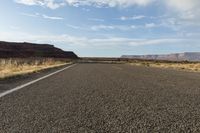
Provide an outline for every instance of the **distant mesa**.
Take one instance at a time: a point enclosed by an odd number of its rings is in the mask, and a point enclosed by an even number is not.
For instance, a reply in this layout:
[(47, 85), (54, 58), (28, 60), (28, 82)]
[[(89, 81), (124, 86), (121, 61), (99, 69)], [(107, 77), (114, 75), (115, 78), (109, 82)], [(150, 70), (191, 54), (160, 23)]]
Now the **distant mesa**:
[(38, 44), (23, 42), (25, 43), (8, 42), (0, 41), (0, 58), (20, 58), (35, 57), (39, 57), (56, 58), (62, 58), (77, 59), (78, 57), (74, 52), (70, 51), (64, 51), (60, 49), (53, 46), (54, 45), (44, 44)]
[(173, 54), (159, 55), (124, 55), (120, 57), (122, 58), (137, 59), (152, 60), (161, 60), (176, 61), (200, 61), (200, 52), (186, 52), (184, 53), (177, 53)]

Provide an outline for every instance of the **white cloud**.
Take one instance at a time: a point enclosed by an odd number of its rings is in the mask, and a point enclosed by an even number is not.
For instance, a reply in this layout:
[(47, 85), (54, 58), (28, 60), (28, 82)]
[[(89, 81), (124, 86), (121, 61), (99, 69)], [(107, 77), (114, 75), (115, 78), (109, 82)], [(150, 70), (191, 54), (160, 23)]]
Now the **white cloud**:
[(135, 25), (131, 25), (130, 27), (131, 29), (135, 29), (139, 27)]
[(30, 5), (37, 5), (37, 2), (34, 0), (16, 0), (14, 1), (21, 4)]
[(58, 20), (62, 20), (65, 18), (54, 16), (49, 16), (44, 14), (36, 13), (32, 14), (28, 13), (21, 13), (21, 15), (22, 15), (30, 17), (40, 17), (45, 19)]
[(135, 20), (142, 19), (146, 17), (144, 15), (140, 15), (138, 16), (133, 16), (132, 19)]
[(46, 19), (57, 20), (63, 20), (65, 18), (60, 17), (48, 16), (43, 14), (42, 17)]
[(92, 26), (91, 29), (92, 30), (96, 31), (101, 30), (114, 30), (116, 28), (114, 26), (110, 25), (94, 25), (96, 26)]
[(183, 42), (186, 40), (184, 39), (180, 39), (166, 38), (162, 38), (160, 39), (140, 39), (130, 42), (130, 45), (135, 46), (148, 45), (152, 45), (167, 44), (177, 44), (179, 42)]
[(169, 15), (174, 16), (175, 16), (178, 22), (179, 21), (185, 23), (189, 23), (191, 26), (193, 22), (198, 23), (200, 23), (200, 0), (165, 0), (165, 3), (168, 8), (169, 11), (170, 9), (171, 14)]
[(152, 28), (156, 27), (156, 24), (154, 23), (147, 23), (146, 25), (145, 23), (145, 28)]
[(14, 0), (18, 3), (28, 5), (37, 5), (50, 8), (52, 9), (56, 9), (65, 5), (66, 4), (73, 6), (77, 6), (75, 7), (82, 6), (87, 6), (104, 7), (123, 7), (136, 6), (145, 6), (151, 3), (156, 0), (62, 0), (62, 2), (56, 2), (56, 0)]
[(89, 28), (94, 31), (107, 30), (114, 30), (129, 31), (134, 29), (149, 28), (154, 28), (158, 27), (163, 26), (168, 27), (166, 26), (167, 24), (168, 23), (163, 24), (147, 23), (143, 25), (94, 25)]
[(38, 13), (31, 14), (29, 13), (22, 13), (20, 14), (25, 16), (32, 17), (39, 17), (40, 14)]
[(56, 9), (65, 5), (65, 3), (56, 3), (52, 0), (48, 0), (50, 1), (46, 3), (46, 5), (47, 7), (52, 9)]
[(36, 5), (44, 7), (47, 7), (51, 9), (56, 9), (65, 5), (66, 4), (63, 0), (63, 2), (56, 2), (56, 0), (15, 0), (16, 3), (27, 5), (31, 6)]
[(147, 17), (143, 15), (139, 15), (137, 16), (130, 17), (124, 16), (120, 17), (120, 20), (124, 21), (127, 20), (138, 20), (146, 18)]
[(154, 1), (155, 0), (66, 0), (69, 5), (76, 6), (76, 7), (81, 6), (93, 6), (100, 7), (104, 6), (113, 7), (125, 7), (137, 5), (141, 6), (145, 6)]
[(199, 0), (167, 0), (165, 1), (167, 5), (174, 8), (178, 10), (184, 11), (193, 10), (196, 8), (199, 8), (200, 2)]
[(137, 26), (133, 25), (128, 26), (130, 25), (94, 25), (93, 27), (92, 25), (90, 29), (94, 31), (105, 30), (119, 30), (126, 31), (131, 30), (137, 28)]
[(74, 29), (81, 29), (83, 28), (75, 25), (67, 24), (65, 25), (68, 27)]
[(160, 25), (162, 24), (157, 25), (154, 23), (148, 23), (144, 25), (94, 25), (90, 27), (85, 27), (87, 26), (82, 27), (74, 25), (68, 24), (66, 24), (66, 26), (74, 29), (88, 30), (97, 31), (106, 30), (104, 31), (117, 30), (124, 31), (128, 31), (141, 28), (152, 28), (160, 26), (166, 26), (164, 25)]
[[(140, 6), (146, 6), (152, 3), (163, 3), (167, 6), (176, 10), (183, 11), (193, 11), (199, 9), (200, 3), (200, 1), (198, 0), (162, 0), (164, 1), (156, 0), (60, 0), (59, 2), (56, 0), (13, 0), (16, 2), (21, 4), (30, 5), (37, 5), (54, 9), (61, 7), (67, 4), (73, 6), (93, 6), (100, 7), (104, 6), (111, 7), (121, 7)], [(134, 18), (137, 19), (137, 18), (138, 17)]]

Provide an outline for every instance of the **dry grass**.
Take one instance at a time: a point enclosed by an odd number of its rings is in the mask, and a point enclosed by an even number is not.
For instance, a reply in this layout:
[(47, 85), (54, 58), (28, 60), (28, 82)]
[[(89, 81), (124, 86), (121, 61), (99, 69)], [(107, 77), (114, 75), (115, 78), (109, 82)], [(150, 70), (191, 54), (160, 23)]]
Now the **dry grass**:
[(59, 59), (45, 58), (34, 58), (22, 59), (16, 58), (18, 59), (0, 59), (0, 79), (2, 79), (19, 75), (22, 75), (31, 73), (39, 71), (44, 69), (56, 67), (60, 66), (65, 65), (68, 63), (70, 63), (70, 61), (63, 60)]
[(152, 61), (137, 61), (129, 63), (132, 65), (144, 66), (151, 67), (164, 68), (168, 68), (178, 70), (180, 70), (194, 72), (200, 72), (200, 63), (196, 62), (162, 62), (156, 61), (158, 62)]

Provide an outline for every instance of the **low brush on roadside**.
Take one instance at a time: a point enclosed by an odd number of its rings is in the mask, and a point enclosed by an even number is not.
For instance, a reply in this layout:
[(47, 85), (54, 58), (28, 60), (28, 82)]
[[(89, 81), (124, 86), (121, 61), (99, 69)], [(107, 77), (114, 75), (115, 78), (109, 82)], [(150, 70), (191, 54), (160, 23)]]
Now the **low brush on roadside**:
[(198, 62), (187, 62), (181, 61), (183, 62), (179, 61), (181, 62), (175, 62), (165, 61), (167, 62), (162, 61), (158, 62), (160, 61), (132, 61), (134, 62), (130, 62), (128, 63), (132, 65), (143, 66), (149, 67), (164, 68), (168, 68), (172, 69), (185, 71), (196, 72), (200, 72), (200, 63)]
[(37, 72), (46, 69), (62, 66), (68, 64), (72, 63), (71, 62), (70, 60), (63, 59), (45, 58), (11, 58), (9, 59), (0, 59), (0, 79), (8, 78), (9, 77), (13, 77), (15, 76), (27, 74)]

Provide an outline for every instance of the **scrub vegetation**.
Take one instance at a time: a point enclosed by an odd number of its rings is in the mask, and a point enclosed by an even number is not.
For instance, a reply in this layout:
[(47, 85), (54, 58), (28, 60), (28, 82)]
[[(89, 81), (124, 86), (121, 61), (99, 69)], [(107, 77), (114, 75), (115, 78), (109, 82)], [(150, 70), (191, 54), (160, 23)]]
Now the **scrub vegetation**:
[(2, 79), (19, 75), (22, 75), (37, 72), (46, 69), (57, 67), (70, 63), (70, 60), (63, 59), (47, 58), (10, 58), (8, 59), (0, 59), (0, 79)]
[(198, 62), (190, 62), (184, 61), (176, 62), (170, 61), (172, 62), (168, 61), (130, 61), (129, 64), (134, 65), (142, 66), (151, 67), (164, 68), (173, 69), (187, 71), (196, 72), (200, 72), (200, 63)]

